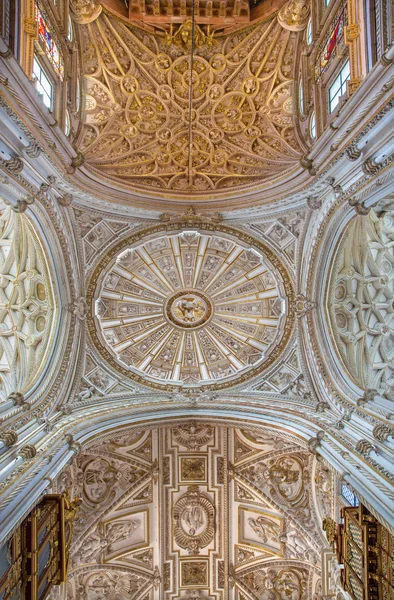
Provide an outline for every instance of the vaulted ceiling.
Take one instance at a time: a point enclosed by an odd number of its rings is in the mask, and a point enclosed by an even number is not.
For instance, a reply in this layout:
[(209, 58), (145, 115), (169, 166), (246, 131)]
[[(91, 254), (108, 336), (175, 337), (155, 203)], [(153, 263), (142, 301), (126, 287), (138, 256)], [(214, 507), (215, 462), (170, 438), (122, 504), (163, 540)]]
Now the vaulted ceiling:
[(150, 599), (154, 598), (217, 600), (231, 598), (239, 600), (307, 600), (320, 592), (319, 551), (326, 543), (319, 524), (323, 516), (331, 515), (334, 510), (335, 482), (331, 473), (321, 465), (296, 437), (283, 432), (264, 429), (238, 429), (197, 420), (186, 421), (147, 430), (131, 429), (115, 432), (91, 443), (56, 482), (57, 491), (67, 490), (83, 499), (75, 528), (67, 595), (69, 599), (103, 600)]
[(105, 11), (85, 15), (74, 5), (74, 17), (78, 23), (79, 46), (83, 75), (83, 96), (82, 119), (76, 145), (85, 157), (85, 165), (96, 180), (115, 183), (123, 188), (149, 195), (175, 199), (233, 196), (245, 190), (257, 188), (266, 182), (289, 181), (299, 167), (300, 160), (306, 148), (297, 130), (294, 101), (301, 31), (307, 24), (308, 9), (305, 5), (300, 13), (280, 13), (227, 34), (212, 32), (208, 26), (187, 20), (165, 27), (149, 27), (145, 24), (118, 18)]

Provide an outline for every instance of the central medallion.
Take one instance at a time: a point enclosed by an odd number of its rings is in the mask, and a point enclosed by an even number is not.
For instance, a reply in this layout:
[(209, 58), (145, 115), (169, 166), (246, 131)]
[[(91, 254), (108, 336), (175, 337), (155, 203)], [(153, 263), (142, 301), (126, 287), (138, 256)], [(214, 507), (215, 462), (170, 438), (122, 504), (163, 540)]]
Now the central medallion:
[(200, 291), (194, 290), (180, 290), (170, 296), (166, 302), (164, 312), (167, 319), (173, 324), (179, 327), (190, 329), (200, 327), (205, 324), (211, 318), (213, 310), (211, 300), (205, 294)]

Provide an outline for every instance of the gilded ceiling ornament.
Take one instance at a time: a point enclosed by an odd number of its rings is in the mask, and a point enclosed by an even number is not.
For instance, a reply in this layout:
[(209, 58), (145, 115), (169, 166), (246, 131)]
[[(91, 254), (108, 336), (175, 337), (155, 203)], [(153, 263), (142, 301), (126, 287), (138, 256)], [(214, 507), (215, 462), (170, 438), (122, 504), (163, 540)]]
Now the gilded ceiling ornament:
[(331, 518), (327, 517), (323, 519), (322, 526), (324, 532), (325, 530), (326, 537), (328, 542), (335, 551), (335, 547), (337, 536), (337, 525), (335, 521)]
[(70, 4), (71, 14), (73, 21), (78, 24), (86, 24), (91, 23), (98, 18), (102, 11), (102, 6), (95, 0), (70, 0)]
[(213, 426), (202, 423), (192, 422), (188, 424), (178, 426), (172, 430), (172, 434), (176, 442), (181, 445), (190, 450), (196, 450), (208, 444), (212, 443), (214, 431)]
[[(196, 49), (191, 70), (189, 51), (191, 40), (190, 20), (181, 25), (174, 35), (168, 34), (167, 38), (140, 30), (138, 26), (125, 23), (111, 16), (102, 14), (92, 24), (81, 30), (84, 77), (84, 102), (81, 133), (77, 145), (85, 160), (85, 164), (109, 178), (150, 194), (179, 197), (206, 196), (229, 193), (259, 185), (269, 179), (280, 177), (298, 168), (304, 152), (295, 128), (293, 102), (293, 71), (298, 42), (297, 37), (281, 27), (274, 16), (270, 21), (250, 26), (246, 35), (233, 34), (217, 36), (212, 46), (212, 34), (205, 35), (199, 25), (195, 27)], [(170, 39), (179, 45), (167, 46)], [(190, 93), (192, 105), (189, 111)]]
[(166, 35), (166, 41), (167, 45), (174, 44), (189, 51), (191, 50), (192, 46), (196, 49), (199, 48), (205, 44), (212, 46), (214, 42), (213, 35), (215, 34), (209, 32), (209, 24), (207, 35), (197, 23), (193, 24), (192, 19), (187, 19), (184, 23), (183, 22), (173, 35), (171, 26), (171, 32)]
[(231, 383), (240, 376), (253, 376), (278, 349), (284, 337), (289, 317), (286, 313), (286, 286), (281, 269), (275, 268), (266, 249), (255, 248), (231, 235), (229, 228), (224, 235), (216, 230), (214, 234), (199, 227), (192, 230), (180, 228), (180, 221), (173, 227), (171, 221), (167, 232), (157, 233), (154, 239), (139, 234), (137, 244), (123, 243), (113, 258), (107, 260), (104, 272), (97, 270), (94, 279), (100, 278), (99, 287), (89, 289), (88, 306), (95, 294), (95, 313), (93, 323), (99, 351), (109, 356), (111, 361), (132, 378), (139, 377), (148, 384), (194, 388), (224, 382)]
[(310, 6), (308, 0), (291, 0), (282, 8), (281, 8), (278, 14), (278, 21), (282, 27), (291, 31), (302, 31), (307, 25), (310, 13)]

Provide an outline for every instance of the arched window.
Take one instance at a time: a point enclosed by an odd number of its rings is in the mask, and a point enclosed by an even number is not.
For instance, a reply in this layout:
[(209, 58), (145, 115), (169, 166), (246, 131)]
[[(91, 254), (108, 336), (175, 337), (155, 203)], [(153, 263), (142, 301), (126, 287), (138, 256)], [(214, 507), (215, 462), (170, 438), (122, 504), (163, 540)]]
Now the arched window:
[(68, 21), (67, 38), (70, 42), (73, 40), (73, 29), (71, 17), (69, 15)]
[(347, 60), (332, 83), (329, 88), (329, 112), (332, 113), (335, 109), (339, 103), (340, 99), (346, 92), (346, 82), (350, 77), (350, 64), (349, 60)]
[(71, 129), (71, 125), (69, 113), (70, 112), (66, 111), (65, 116), (65, 126), (64, 131), (65, 129), (65, 135), (68, 137), (70, 135)]
[(41, 64), (35, 54), (33, 62), (33, 75), (36, 89), (38, 93), (41, 97), (44, 104), (49, 110), (53, 110), (53, 105), (54, 95), (53, 90), (54, 88), (53, 83)]
[(312, 139), (316, 139), (316, 118), (315, 113), (314, 111), (311, 115), (309, 125), (309, 132)]
[(55, 98), (57, 89), (64, 79), (64, 63), (60, 44), (53, 29), (50, 27), (48, 17), (38, 4), (36, 4), (36, 17), (38, 33), (38, 39), (35, 43), (35, 47), (33, 61), (33, 77), (35, 86), (45, 105), (49, 110), (54, 111), (56, 106)]
[(302, 114), (304, 111), (304, 106), (303, 87), (303, 83), (302, 78), (299, 83), (299, 109)]
[(307, 26), (306, 35), (306, 40), (308, 45), (310, 45), (312, 43), (313, 39), (313, 33), (312, 24), (312, 20), (310, 19)]

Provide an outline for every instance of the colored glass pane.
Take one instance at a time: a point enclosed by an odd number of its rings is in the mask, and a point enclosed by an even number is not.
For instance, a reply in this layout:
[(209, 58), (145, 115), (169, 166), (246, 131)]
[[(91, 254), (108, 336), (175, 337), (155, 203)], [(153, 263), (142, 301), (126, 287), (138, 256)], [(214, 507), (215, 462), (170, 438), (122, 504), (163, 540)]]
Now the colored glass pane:
[(336, 56), (338, 47), (343, 43), (344, 35), (344, 28), (347, 23), (347, 8), (344, 3), (340, 8), (332, 22), (330, 27), (322, 42), (317, 58), (315, 68), (315, 73), (316, 81), (319, 81), (328, 68), (332, 59)]
[(38, 26), (38, 36), (42, 46), (54, 69), (61, 79), (63, 79), (64, 73), (64, 66), (62, 57), (57, 44), (54, 39), (53, 35), (42, 13), (38, 7), (36, 7), (36, 15)]

